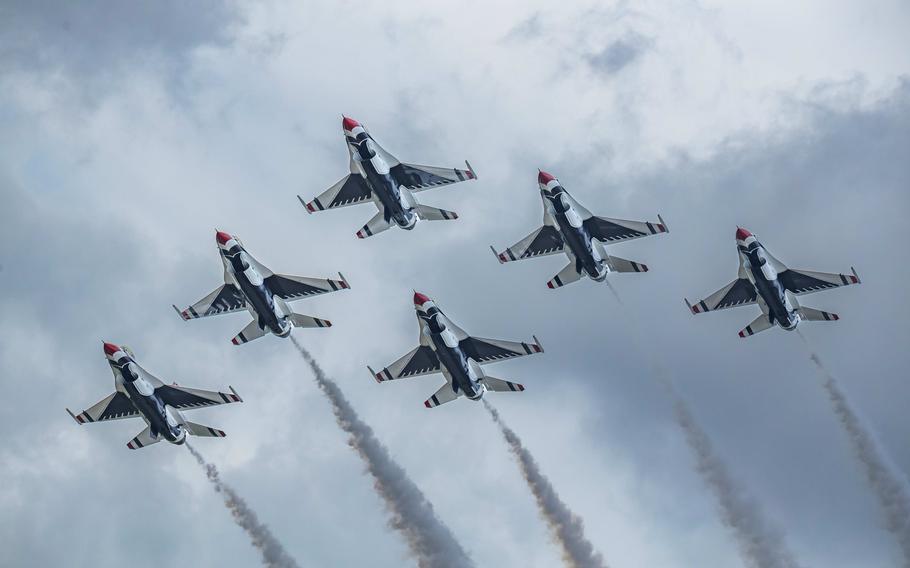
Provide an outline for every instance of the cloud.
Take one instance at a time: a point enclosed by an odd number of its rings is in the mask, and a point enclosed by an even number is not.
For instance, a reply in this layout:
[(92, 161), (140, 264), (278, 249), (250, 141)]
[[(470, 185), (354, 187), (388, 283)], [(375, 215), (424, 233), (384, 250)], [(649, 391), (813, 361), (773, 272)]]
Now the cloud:
[(635, 33), (629, 33), (624, 37), (614, 40), (600, 51), (587, 57), (588, 64), (596, 71), (609, 75), (616, 74), (642, 57), (653, 46), (653, 41), (645, 36)]
[[(798, 11), (763, 5), (752, 19), (736, 5), (705, 13), (686, 4), (641, 4), (645, 18), (632, 27), (655, 44), (615, 82), (593, 81), (583, 54), (597, 53), (610, 39), (579, 25), (586, 8), (570, 5), (543, 20), (559, 42), (501, 42), (504, 33), (536, 11), (520, 3), (484, 7), (483, 18), (461, 4), (339, 7), (276, 2), (228, 12), (221, 31), (191, 22), (209, 16), (190, 12), (173, 40), (123, 37), (101, 49), (65, 43), (49, 61), (74, 53), (73, 63), (18, 65), (0, 77), (0, 197), (0, 310), (0, 386), (10, 399), (0, 412), (0, 475), (5, 481), (0, 543), (14, 564), (173, 565), (251, 565), (258, 561), (185, 451), (160, 444), (139, 453), (122, 447), (141, 427), (134, 420), (77, 427), (62, 408), (91, 404), (112, 389), (99, 339), (127, 343), (159, 377), (206, 389), (234, 384), (248, 404), (193, 412), (229, 437), (198, 442), (291, 553), (316, 565), (400, 565), (407, 548), (382, 530), (386, 513), (320, 395), (287, 355), (288, 344), (268, 338), (235, 349), (228, 340), (248, 322), (242, 314), (184, 323), (169, 308), (209, 293), (222, 279), (212, 235), (215, 226), (236, 232), (259, 259), (280, 272), (325, 277), (342, 270), (354, 289), (301, 302), (301, 311), (333, 320), (331, 330), (307, 330), (307, 344), (421, 489), (479, 565), (552, 566), (560, 559), (480, 406), (461, 402), (427, 412), (420, 403), (442, 382), (437, 376), (376, 386), (364, 369), (412, 349), (417, 340), (410, 288), (426, 290), (468, 332), (507, 339), (541, 337), (546, 355), (496, 364), (495, 374), (523, 382), (526, 392), (493, 398), (568, 504), (583, 518), (592, 544), (618, 566), (734, 564), (738, 555), (697, 476), (665, 395), (649, 381), (604, 288), (586, 281), (555, 292), (544, 287), (565, 261), (548, 258), (500, 266), (485, 246), (508, 244), (540, 225), (535, 168), (547, 165), (591, 211), (637, 220), (663, 213), (671, 234), (612, 247), (618, 255), (649, 263), (650, 273), (614, 279), (647, 333), (650, 348), (672, 362), (699, 422), (771, 519), (782, 519), (793, 552), (809, 566), (888, 565), (898, 553), (848, 446), (791, 335), (769, 331), (745, 343), (734, 334), (755, 315), (746, 308), (693, 318), (681, 298), (709, 292), (735, 277), (734, 225), (747, 225), (785, 262), (808, 269), (841, 270), (855, 264), (865, 284), (817, 295), (812, 305), (838, 312), (843, 320), (804, 328), (904, 471), (909, 470), (905, 380), (908, 306), (899, 301), (910, 270), (900, 259), (907, 200), (910, 105), (903, 54), (903, 8), (881, 7), (857, 18), (849, 6), (811, 4)], [(425, 194), (427, 203), (459, 212), (460, 220), (360, 241), (352, 235), (372, 214), (367, 205), (307, 216), (294, 196), (313, 197), (348, 171), (338, 117), (342, 111), (361, 119), (387, 148), (404, 160), (455, 167), (468, 157), (481, 179)], [(41, 14), (36, 41), (54, 44), (54, 16)], [(718, 30), (735, 39), (737, 55), (715, 39)], [(282, 37), (281, 48), (262, 50), (262, 37)], [(89, 542), (112, 543), (101, 558)]]

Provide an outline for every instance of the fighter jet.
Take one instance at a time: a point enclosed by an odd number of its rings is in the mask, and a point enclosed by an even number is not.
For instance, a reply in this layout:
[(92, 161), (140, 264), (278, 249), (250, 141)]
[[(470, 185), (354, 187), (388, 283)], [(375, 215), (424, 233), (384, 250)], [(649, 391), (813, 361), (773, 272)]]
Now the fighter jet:
[(66, 409), (77, 423), (81, 424), (136, 417), (140, 417), (149, 425), (126, 445), (132, 451), (165, 440), (177, 445), (185, 443), (187, 435), (211, 437), (225, 437), (224, 431), (187, 421), (179, 410), (238, 402), (243, 401), (231, 386), (229, 393), (180, 387), (175, 383), (167, 385), (140, 366), (129, 348), (105, 342), (102, 347), (114, 376), (115, 392), (77, 415)]
[(790, 269), (767, 251), (751, 232), (739, 226), (735, 234), (740, 264), (738, 278), (710, 296), (693, 304), (686, 299), (686, 303), (693, 314), (758, 303), (762, 314), (738, 333), (742, 339), (770, 328), (775, 324), (788, 331), (794, 330), (801, 321), (836, 321), (840, 317), (836, 314), (800, 306), (797, 300), (797, 296), (846, 285), (859, 284), (860, 280), (855, 270), (851, 268), (851, 275)]
[(307, 203), (298, 195), (300, 201), (310, 213), (323, 210), (357, 204), (371, 199), (380, 211), (356, 233), (358, 238), (365, 238), (386, 230), (394, 224), (406, 230), (413, 229), (418, 220), (451, 220), (459, 218), (457, 213), (418, 204), (413, 194), (434, 187), (476, 179), (474, 171), (466, 161), (467, 170), (426, 166), (402, 163), (379, 145), (359, 122), (344, 116), (342, 124), (350, 157), (350, 173), (313, 200)]
[(257, 339), (268, 333), (281, 337), (288, 337), (293, 327), (331, 327), (330, 321), (292, 312), (286, 301), (351, 288), (344, 277), (339, 273), (341, 280), (321, 279), (275, 274), (249, 254), (238, 238), (222, 231), (216, 231), (216, 241), (224, 269), (224, 284), (202, 299), (182, 311), (173, 306), (180, 316), (186, 320), (239, 311), (246, 308), (254, 320), (232, 339), (232, 344), (239, 345)]
[(524, 391), (524, 385), (492, 377), (486, 374), (480, 364), (488, 362), (544, 352), (536, 336), (533, 343), (517, 342), (471, 337), (448, 318), (427, 295), (414, 292), (414, 303), (420, 330), (419, 339), (420, 345), (378, 373), (368, 366), (370, 372), (377, 382), (381, 382), (439, 372), (445, 377), (446, 382), (434, 395), (423, 403), (429, 409), (464, 396), (471, 400), (479, 401), (487, 390), (507, 392)]
[(564, 286), (586, 276), (598, 282), (603, 281), (609, 272), (644, 272), (649, 270), (646, 265), (607, 254), (603, 243), (613, 243), (668, 232), (668, 227), (658, 214), (659, 222), (641, 222), (595, 216), (571, 196), (555, 177), (543, 171), (539, 171), (538, 181), (544, 210), (543, 226), (503, 252), (497, 253), (494, 247), (490, 247), (501, 263), (560, 253), (565, 253), (570, 260), (569, 264), (548, 282), (547, 286), (552, 289)]

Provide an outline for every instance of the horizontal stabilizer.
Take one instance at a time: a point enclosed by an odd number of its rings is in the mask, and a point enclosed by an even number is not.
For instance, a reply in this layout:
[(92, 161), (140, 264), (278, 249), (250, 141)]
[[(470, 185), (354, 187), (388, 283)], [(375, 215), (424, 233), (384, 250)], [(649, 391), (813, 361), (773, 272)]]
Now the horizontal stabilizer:
[(612, 272), (646, 272), (649, 270), (647, 265), (633, 261), (614, 256), (610, 256), (608, 259), (608, 263)]
[(239, 333), (231, 340), (234, 345), (239, 345), (263, 337), (267, 332), (267, 330), (260, 328), (257, 321), (253, 320)]
[(823, 311), (811, 308), (804, 307), (800, 307), (798, 312), (802, 320), (809, 321), (836, 321), (840, 319), (838, 315), (833, 313)]
[(200, 437), (224, 437), (227, 435), (224, 431), (188, 421), (184, 422), (184, 424), (189, 434)]
[(458, 218), (458, 214), (454, 212), (428, 206), (424, 205), (417, 205), (415, 210), (420, 219), (425, 220), (453, 220)]
[(480, 381), (486, 386), (488, 390), (496, 392), (517, 392), (524, 391), (525, 387), (521, 384), (508, 381), (488, 376), (486, 376)]
[(457, 399), (461, 394), (461, 392), (456, 392), (453, 388), (452, 384), (447, 382), (431, 397), (424, 402), (425, 407), (429, 408), (433, 408), (446, 403)]
[(564, 286), (570, 283), (578, 281), (581, 277), (581, 273), (577, 271), (575, 261), (568, 263), (568, 265), (549, 281), (547, 283), (548, 288), (552, 289)]
[(314, 317), (295, 313), (291, 313), (289, 317), (292, 324), (296, 327), (304, 328), (319, 327), (331, 327), (332, 323), (328, 320), (319, 319)]
[(384, 231), (391, 227), (391, 223), (385, 219), (384, 211), (380, 211), (366, 223), (356, 234), (357, 237), (363, 239)]
[(770, 320), (766, 315), (762, 314), (755, 319), (754, 321), (739, 332), (739, 337), (744, 338), (749, 337), (755, 334), (768, 329), (772, 327), (772, 324)]
[(147, 427), (130, 441), (127, 445), (128, 448), (132, 450), (139, 449), (156, 443), (161, 441), (162, 437), (152, 437), (150, 430), (150, 427)]

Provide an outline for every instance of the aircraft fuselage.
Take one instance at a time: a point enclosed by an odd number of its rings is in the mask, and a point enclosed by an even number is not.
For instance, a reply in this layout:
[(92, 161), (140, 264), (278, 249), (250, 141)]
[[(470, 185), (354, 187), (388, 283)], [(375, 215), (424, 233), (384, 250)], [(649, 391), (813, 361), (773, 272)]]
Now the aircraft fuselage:
[(451, 377), (452, 386), (456, 391), (460, 391), (468, 398), (472, 400), (480, 400), (485, 390), (472, 379), (468, 358), (459, 344), (454, 334), (446, 328), (440, 317), (441, 313), (435, 308), (431, 308), (431, 312), (427, 325), (429, 329), (429, 336), (433, 344), (433, 347), (442, 367), (446, 369)]
[(748, 278), (754, 285), (758, 294), (767, 306), (768, 316), (771, 322), (786, 330), (794, 330), (800, 321), (798, 313), (792, 308), (786, 294), (786, 290), (778, 279), (777, 271), (762, 245), (756, 241), (745, 247), (739, 246), (739, 252), (743, 256)]
[(417, 216), (405, 202), (399, 184), (392, 173), (390, 166), (376, 149), (371, 138), (365, 133), (359, 133), (355, 141), (347, 137), (353, 157), (359, 166), (366, 184), (371, 190), (383, 209), (385, 221), (392, 221), (401, 228), (409, 230), (416, 226)]
[(578, 272), (584, 272), (591, 278), (598, 281), (604, 280), (607, 272), (602, 259), (595, 252), (591, 236), (582, 223), (581, 217), (575, 209), (562, 197), (565, 193), (561, 186), (557, 186), (547, 197), (552, 205), (553, 210), (551, 214), (557, 223), (561, 235), (566, 245), (576, 260)]
[(265, 282), (263, 277), (249, 261), (243, 257), (249, 254), (239, 245), (235, 245), (228, 251), (220, 250), (230, 269), (238, 287), (243, 294), (261, 329), (267, 329), (277, 336), (282, 337), (288, 336), (292, 327), (285, 315), (279, 316), (274, 295)]
[(168, 411), (164, 403), (156, 394), (153, 387), (142, 377), (130, 367), (136, 364), (124, 355), (118, 362), (109, 361), (118, 377), (117, 383), (122, 388), (133, 406), (148, 424), (151, 434), (156, 437), (161, 435), (168, 441), (175, 444), (185, 443), (186, 429), (176, 420), (178, 412), (172, 409), (173, 419), (168, 420)]

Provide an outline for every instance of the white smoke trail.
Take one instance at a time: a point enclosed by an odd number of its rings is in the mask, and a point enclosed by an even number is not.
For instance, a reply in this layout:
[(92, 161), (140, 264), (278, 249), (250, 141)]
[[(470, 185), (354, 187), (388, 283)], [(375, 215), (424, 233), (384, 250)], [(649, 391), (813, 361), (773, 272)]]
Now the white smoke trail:
[(405, 472), (393, 459), (386, 448), (375, 436), (371, 428), (361, 420), (335, 382), (327, 377), (310, 353), (292, 335), (291, 340), (311, 368), (319, 387), (330, 401), (337, 423), (349, 436), (348, 443), (362, 459), (374, 480), (374, 488), (384, 501), (391, 516), (389, 525), (404, 536), (410, 551), (421, 568), (447, 568), (470, 567), (473, 563), (450, 530), (436, 515), (432, 505)]
[(223, 495), (225, 503), (237, 524), (246, 531), (251, 538), (253, 546), (259, 550), (262, 556), (262, 562), (264, 566), (276, 568), (298, 568), (296, 561), (285, 551), (283, 547), (271, 533), (266, 525), (260, 522), (256, 514), (234, 490), (220, 479), (219, 473), (215, 465), (207, 462), (200, 453), (187, 442), (185, 446), (205, 470), (208, 478), (214, 486), (216, 491)]
[(689, 446), (695, 454), (697, 471), (717, 498), (723, 524), (733, 529), (742, 558), (747, 565), (758, 568), (795, 568), (799, 565), (786, 545), (781, 531), (769, 525), (757, 503), (750, 499), (740, 484), (735, 481), (725, 464), (715, 453), (707, 435), (698, 424), (682, 398), (674, 394), (674, 410), (677, 422), (683, 431)]
[[(748, 566), (758, 568), (794, 568), (800, 566), (785, 541), (783, 532), (768, 521), (758, 503), (751, 499), (740, 483), (735, 479), (722, 459), (716, 455), (708, 436), (698, 423), (685, 401), (675, 388), (669, 372), (653, 357), (648, 357), (656, 378), (667, 390), (673, 401), (675, 418), (696, 458), (696, 469), (717, 500), (722, 523), (733, 531), (742, 559)], [(625, 306), (615, 288), (607, 281), (609, 289), (624, 310)], [(644, 354), (641, 344), (641, 333), (635, 333), (639, 349)], [(627, 316), (630, 325), (638, 332), (634, 317)]]
[(487, 400), (482, 399), (484, 405), (501, 431), (511, 451), (518, 460), (522, 474), (537, 502), (540, 511), (548, 525), (554, 538), (562, 549), (564, 563), (571, 568), (605, 568), (606, 565), (600, 553), (596, 551), (590, 541), (586, 538), (582, 519), (570, 510), (561, 499), (546, 476), (541, 473), (535, 459), (525, 447), (519, 437), (504, 423), (496, 409)]
[(870, 428), (864, 424), (859, 414), (851, 405), (845, 393), (814, 351), (805, 336), (797, 328), (797, 333), (803, 340), (809, 352), (810, 358), (822, 375), (824, 388), (839, 421), (847, 433), (857, 458), (865, 469), (867, 481), (879, 500), (884, 511), (887, 529), (896, 537), (904, 557), (904, 567), (910, 568), (910, 491), (907, 480), (893, 463), (874, 435)]

